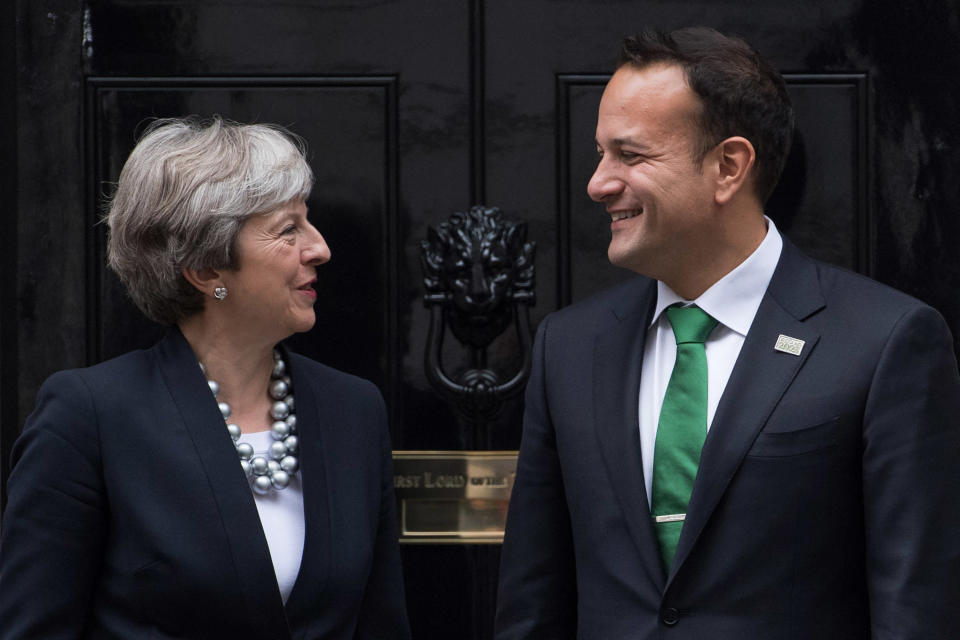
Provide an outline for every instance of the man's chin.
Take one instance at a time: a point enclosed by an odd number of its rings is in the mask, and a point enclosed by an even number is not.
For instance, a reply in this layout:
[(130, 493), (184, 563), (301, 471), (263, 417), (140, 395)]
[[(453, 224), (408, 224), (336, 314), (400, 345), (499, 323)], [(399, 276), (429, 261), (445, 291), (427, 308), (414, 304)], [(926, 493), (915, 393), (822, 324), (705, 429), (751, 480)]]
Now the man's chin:
[(611, 264), (618, 267), (638, 272), (639, 261), (635, 248), (629, 247), (618, 246), (615, 240), (609, 246), (607, 255)]

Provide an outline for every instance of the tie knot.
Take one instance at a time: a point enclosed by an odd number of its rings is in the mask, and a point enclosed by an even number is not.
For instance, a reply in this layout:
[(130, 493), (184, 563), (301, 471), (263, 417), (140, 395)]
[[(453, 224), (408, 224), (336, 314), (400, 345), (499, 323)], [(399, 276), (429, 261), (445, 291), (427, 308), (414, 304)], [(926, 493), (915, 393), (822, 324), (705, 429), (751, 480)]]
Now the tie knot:
[(666, 309), (666, 313), (673, 330), (677, 344), (688, 343), (704, 343), (711, 332), (718, 323), (718, 321), (696, 306), (683, 307), (677, 306), (671, 306)]

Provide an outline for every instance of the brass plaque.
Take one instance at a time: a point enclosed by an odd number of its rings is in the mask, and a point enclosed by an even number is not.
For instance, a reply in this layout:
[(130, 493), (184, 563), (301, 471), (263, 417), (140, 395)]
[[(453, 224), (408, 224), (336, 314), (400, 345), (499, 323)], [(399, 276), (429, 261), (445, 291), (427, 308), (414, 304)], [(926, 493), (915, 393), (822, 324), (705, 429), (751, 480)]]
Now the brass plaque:
[(517, 451), (393, 451), (394, 485), (396, 491), (401, 543), (432, 544), (502, 544), (510, 495), (513, 486), (517, 462)]

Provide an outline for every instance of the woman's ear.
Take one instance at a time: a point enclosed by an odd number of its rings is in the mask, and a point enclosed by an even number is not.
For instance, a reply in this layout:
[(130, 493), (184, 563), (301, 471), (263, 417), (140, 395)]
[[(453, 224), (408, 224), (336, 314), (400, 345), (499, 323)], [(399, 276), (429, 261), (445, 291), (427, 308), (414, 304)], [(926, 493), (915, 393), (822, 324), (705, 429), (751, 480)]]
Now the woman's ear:
[(726, 204), (739, 192), (746, 186), (752, 188), (752, 171), (756, 158), (754, 147), (748, 139), (738, 136), (734, 136), (724, 140), (718, 144), (714, 151), (718, 165), (717, 188), (715, 197), (718, 204)]
[(223, 285), (221, 274), (218, 270), (207, 268), (197, 270), (195, 269), (185, 268), (182, 272), (185, 279), (198, 290), (205, 295), (210, 296), (214, 296), (214, 289)]

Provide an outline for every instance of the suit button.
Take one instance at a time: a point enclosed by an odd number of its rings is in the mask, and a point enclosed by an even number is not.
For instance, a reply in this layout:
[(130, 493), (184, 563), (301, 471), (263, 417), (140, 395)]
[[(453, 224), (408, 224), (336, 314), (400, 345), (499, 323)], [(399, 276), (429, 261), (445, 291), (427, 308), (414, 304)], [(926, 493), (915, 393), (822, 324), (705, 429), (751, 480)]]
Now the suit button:
[(676, 608), (668, 607), (663, 610), (661, 619), (664, 624), (671, 626), (676, 624), (679, 620), (679, 612)]

